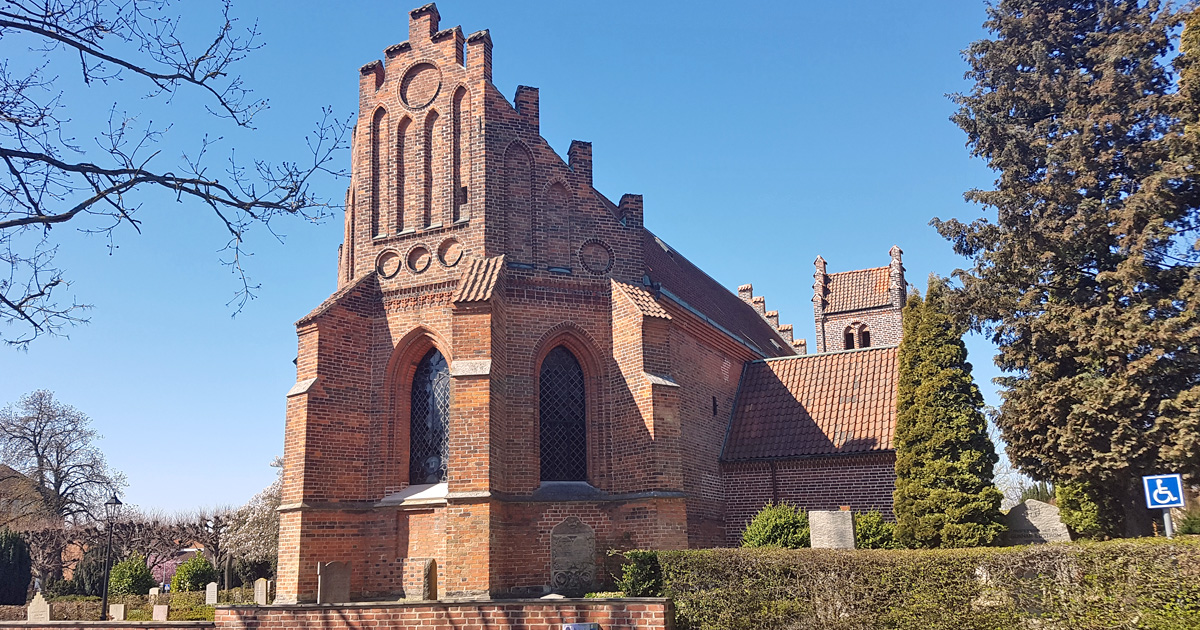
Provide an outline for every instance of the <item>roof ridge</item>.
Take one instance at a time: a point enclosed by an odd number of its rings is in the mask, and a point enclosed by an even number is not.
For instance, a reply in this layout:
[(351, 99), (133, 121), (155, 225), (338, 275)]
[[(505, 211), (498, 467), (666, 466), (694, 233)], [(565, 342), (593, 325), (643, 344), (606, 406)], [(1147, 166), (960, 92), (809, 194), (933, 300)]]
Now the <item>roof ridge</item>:
[(867, 352), (877, 350), (896, 349), (900, 346), (896, 344), (891, 344), (845, 350), (832, 351), (790, 356), (773, 357), (751, 360), (750, 363), (763, 363), (773, 361), (820, 357), (861, 352)]
[(876, 267), (857, 269), (843, 271), (830, 273), (825, 274), (830, 276), (861, 272), (870, 271), (884, 270), (888, 270), (891, 268), (888, 266), (879, 266), (881, 267)]

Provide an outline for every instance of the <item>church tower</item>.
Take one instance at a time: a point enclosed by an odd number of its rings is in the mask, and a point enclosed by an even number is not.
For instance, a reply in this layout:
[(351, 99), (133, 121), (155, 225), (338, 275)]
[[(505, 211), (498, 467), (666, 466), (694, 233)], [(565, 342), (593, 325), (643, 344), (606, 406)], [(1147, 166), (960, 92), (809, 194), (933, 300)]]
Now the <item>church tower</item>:
[(827, 262), (819, 255), (815, 261), (813, 296), (817, 352), (831, 352), (885, 345), (898, 345), (902, 334), (901, 313), (907, 299), (907, 289), (902, 262), (902, 250), (895, 245), (888, 251), (892, 261), (888, 266), (827, 274)]

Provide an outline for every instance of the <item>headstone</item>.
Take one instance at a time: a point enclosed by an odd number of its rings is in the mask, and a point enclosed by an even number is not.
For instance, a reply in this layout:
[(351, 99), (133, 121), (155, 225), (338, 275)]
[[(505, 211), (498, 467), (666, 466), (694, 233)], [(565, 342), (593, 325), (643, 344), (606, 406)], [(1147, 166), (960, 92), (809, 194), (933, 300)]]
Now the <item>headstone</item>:
[(576, 517), (572, 516), (555, 526), (551, 533), (551, 588), (554, 592), (575, 597), (581, 596), (594, 587), (596, 568), (594, 530)]
[(1070, 542), (1070, 534), (1060, 517), (1059, 509), (1053, 505), (1033, 499), (1029, 499), (1010, 510), (1006, 517), (1008, 528), (1006, 539), (1007, 544), (1014, 545), (1037, 544), (1051, 542)]
[(113, 621), (122, 621), (126, 620), (126, 604), (109, 604), (109, 618)]
[(855, 542), (853, 520), (853, 513), (849, 511), (815, 511), (809, 511), (810, 539), (812, 548), (843, 549), (855, 549)]
[(350, 567), (348, 562), (328, 562), (324, 563), (318, 562), (318, 579), (317, 604), (338, 603), (347, 603), (351, 600), (349, 596), (350, 588)]
[(270, 583), (266, 578), (260, 578), (254, 581), (254, 602), (258, 605), (267, 605), (269, 597)]
[(218, 586), (216, 582), (211, 582), (206, 585), (205, 596), (205, 605), (216, 605), (218, 598)]
[(48, 603), (44, 598), (41, 592), (37, 592), (27, 608), (27, 621), (34, 622), (50, 622), (50, 608)]
[(403, 565), (403, 587), (406, 600), (434, 600), (438, 599), (437, 570), (436, 561), (432, 558), (406, 558)]
[(168, 621), (169, 605), (154, 605), (152, 612), (152, 621)]
[(148, 596), (148, 601), (151, 606), (157, 603), (158, 597), (160, 594), (160, 588), (155, 587), (149, 589)]

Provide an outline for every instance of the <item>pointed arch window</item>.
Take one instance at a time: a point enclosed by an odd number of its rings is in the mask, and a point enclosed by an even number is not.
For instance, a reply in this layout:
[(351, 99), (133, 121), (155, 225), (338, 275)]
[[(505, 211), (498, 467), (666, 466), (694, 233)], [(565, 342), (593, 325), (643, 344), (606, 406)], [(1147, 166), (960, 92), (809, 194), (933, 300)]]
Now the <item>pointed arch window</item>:
[(844, 349), (849, 350), (854, 349), (855, 345), (855, 335), (852, 327), (847, 326), (844, 332)]
[(550, 351), (542, 363), (539, 382), (540, 456), (541, 467), (540, 479), (544, 481), (587, 481), (586, 407), (584, 374), (576, 357), (565, 347), (559, 346)]
[(445, 357), (436, 349), (432, 349), (420, 361), (413, 379), (411, 391), (410, 462), (410, 484), (429, 484), (445, 482), (447, 478), (449, 396), (450, 375)]

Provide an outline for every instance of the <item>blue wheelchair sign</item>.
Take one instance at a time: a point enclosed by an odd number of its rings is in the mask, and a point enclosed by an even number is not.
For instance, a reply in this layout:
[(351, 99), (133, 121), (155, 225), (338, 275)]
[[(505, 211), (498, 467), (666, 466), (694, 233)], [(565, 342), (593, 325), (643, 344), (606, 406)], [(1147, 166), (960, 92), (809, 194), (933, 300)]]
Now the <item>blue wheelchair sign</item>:
[(1181, 475), (1177, 474), (1143, 476), (1143, 482), (1148, 509), (1154, 509), (1181, 508), (1185, 506), (1183, 496)]

